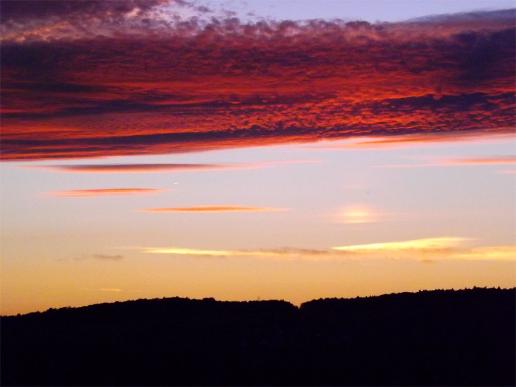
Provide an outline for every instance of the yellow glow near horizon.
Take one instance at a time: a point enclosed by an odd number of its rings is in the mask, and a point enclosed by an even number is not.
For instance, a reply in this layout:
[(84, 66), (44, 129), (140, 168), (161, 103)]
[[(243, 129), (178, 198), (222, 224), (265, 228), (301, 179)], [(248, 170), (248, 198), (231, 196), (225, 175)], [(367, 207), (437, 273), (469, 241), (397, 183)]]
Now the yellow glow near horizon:
[(389, 242), (364, 244), (344, 246), (339, 246), (333, 247), (333, 250), (351, 252), (380, 252), (419, 251), (437, 251), (446, 250), (459, 247), (469, 239), (457, 237), (439, 237), (437, 238), (426, 238), (413, 240)]
[(384, 260), (397, 259), (410, 260), (433, 259), (450, 261), (455, 260), (516, 261), (516, 246), (486, 246), (470, 248), (462, 246), (470, 239), (458, 237), (438, 237), (404, 241), (341, 246), (325, 249), (314, 249), (289, 247), (272, 249), (240, 250), (219, 250), (173, 247), (148, 247), (143, 249), (143, 253), (191, 256), (220, 257), (242, 257), (304, 260), (317, 261), (340, 260), (355, 260), (369, 259)]
[[(457, 253), (452, 256), (453, 259), (471, 260), (487, 260), (510, 261), (516, 261), (516, 246), (491, 246), (487, 247), (482, 247), (474, 248), (469, 251)], [(514, 272), (516, 276), (516, 266)]]

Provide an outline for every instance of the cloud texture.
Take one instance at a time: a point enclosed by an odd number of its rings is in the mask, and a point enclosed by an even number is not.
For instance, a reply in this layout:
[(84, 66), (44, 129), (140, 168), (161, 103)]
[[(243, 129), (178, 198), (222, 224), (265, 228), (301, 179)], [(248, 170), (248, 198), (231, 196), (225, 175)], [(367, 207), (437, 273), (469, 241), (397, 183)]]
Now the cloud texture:
[[(5, 161), (182, 152), (363, 136), (432, 135), (487, 135), (513, 132), (515, 57), (515, 10), (509, 10), (387, 24), (315, 20), (307, 22), (267, 21), (245, 24), (234, 18), (200, 18), (207, 10), (185, 1), (134, 1), (125, 2), (46, 2), (40, 11), (11, 2), (2, 2), (2, 157)], [(195, 15), (185, 18), (185, 10)]]

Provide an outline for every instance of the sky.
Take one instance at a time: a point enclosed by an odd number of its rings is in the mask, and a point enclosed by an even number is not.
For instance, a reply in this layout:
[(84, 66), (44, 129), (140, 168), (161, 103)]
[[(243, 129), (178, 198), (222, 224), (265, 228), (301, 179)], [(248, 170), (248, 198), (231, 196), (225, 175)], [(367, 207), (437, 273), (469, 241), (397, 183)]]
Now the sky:
[(426, 289), (484, 286), (516, 287), (516, 139), (514, 130), (515, 4), (507, 1), (378, 1), (366, 7), (362, 1), (239, 1), (133, 0), (118, 2), (56, 0), (41, 2), (2, 2), (1, 48), (0, 229), (0, 315), (129, 299), (178, 296), (229, 300), (284, 299), (298, 304), (314, 298), (360, 296)]

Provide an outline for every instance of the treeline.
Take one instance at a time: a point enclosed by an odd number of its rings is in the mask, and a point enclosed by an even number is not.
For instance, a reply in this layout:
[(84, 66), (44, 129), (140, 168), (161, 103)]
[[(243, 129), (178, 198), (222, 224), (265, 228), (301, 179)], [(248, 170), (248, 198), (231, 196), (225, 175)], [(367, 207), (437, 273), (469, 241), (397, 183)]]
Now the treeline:
[(441, 290), (350, 299), (324, 299), (307, 302), (298, 307), (283, 301), (222, 302), (211, 299), (195, 300), (179, 298), (143, 300), (52, 310), (46, 312), (1, 318), (1, 385), (329, 385), (515, 385), (515, 313), (516, 289), (475, 289), (459, 291)]

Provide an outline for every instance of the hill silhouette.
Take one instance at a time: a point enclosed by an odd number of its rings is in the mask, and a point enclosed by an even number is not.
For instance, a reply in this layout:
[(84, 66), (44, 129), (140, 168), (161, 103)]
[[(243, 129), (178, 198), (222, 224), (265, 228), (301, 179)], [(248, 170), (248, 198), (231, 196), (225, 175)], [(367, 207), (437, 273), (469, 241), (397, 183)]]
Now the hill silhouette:
[(211, 299), (196, 300), (180, 298), (142, 300), (60, 309), (1, 318), (1, 385), (455, 385), (515, 385), (515, 289), (494, 289), (476, 288), (468, 290), (439, 290), (350, 299), (324, 299), (307, 302), (298, 307), (283, 301), (222, 302)]

